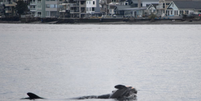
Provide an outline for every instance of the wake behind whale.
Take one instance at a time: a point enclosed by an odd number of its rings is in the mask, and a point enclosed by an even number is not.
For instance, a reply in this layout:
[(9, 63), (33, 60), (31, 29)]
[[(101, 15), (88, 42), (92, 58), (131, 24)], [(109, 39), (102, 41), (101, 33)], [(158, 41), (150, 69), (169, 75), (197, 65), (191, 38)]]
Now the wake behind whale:
[[(130, 86), (126, 87), (128, 86), (121, 85), (117, 85), (114, 87), (118, 90), (112, 91), (112, 93), (111, 94), (95, 95), (85, 96), (73, 98), (70, 99), (76, 99), (80, 100), (85, 99), (116, 99), (121, 101), (128, 100), (136, 100), (137, 98), (136, 93), (137, 95), (137, 90), (134, 88)], [(26, 94), (30, 97), (24, 98), (21, 99), (25, 99), (34, 100), (37, 99), (46, 99), (44, 98), (39, 96), (33, 93), (29, 92)]]

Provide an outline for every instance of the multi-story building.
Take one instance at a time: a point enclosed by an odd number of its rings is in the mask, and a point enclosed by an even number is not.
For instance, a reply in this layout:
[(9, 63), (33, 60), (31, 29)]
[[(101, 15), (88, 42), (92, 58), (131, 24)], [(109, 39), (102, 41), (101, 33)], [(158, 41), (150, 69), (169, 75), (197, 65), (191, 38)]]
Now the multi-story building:
[(32, 16), (37, 17), (45, 18), (46, 17), (58, 17), (60, 8), (60, 3), (61, 5), (62, 0), (30, 0), (30, 6), (29, 8)]
[(64, 2), (60, 4), (61, 6), (59, 13), (60, 11), (60, 17), (63, 18), (69, 17), (70, 18), (83, 18), (86, 14), (86, 0), (70, 0), (66, 1), (66, 0)]
[(17, 5), (16, 0), (0, 0), (1, 8), (0, 6), (1, 11), (0, 9), (1, 13), (1, 15), (8, 16), (16, 16), (16, 12), (15, 7)]
[(100, 10), (103, 15), (108, 15), (110, 11), (109, 12), (110, 5), (108, 4), (112, 2), (112, 0), (101, 0), (100, 2), (101, 6)]
[(101, 5), (99, 4), (99, 0), (86, 0), (86, 13), (88, 14), (92, 14), (90, 15), (95, 14), (100, 14), (100, 9)]

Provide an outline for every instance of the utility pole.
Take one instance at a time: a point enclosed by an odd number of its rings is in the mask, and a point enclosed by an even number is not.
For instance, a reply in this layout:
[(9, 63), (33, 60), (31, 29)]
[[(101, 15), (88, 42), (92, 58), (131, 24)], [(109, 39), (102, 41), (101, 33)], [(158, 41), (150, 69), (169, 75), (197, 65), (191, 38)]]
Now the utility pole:
[(138, 0), (138, 8), (141, 8), (141, 0)]
[(165, 16), (166, 14), (166, 1), (164, 0), (163, 1), (165, 5)]

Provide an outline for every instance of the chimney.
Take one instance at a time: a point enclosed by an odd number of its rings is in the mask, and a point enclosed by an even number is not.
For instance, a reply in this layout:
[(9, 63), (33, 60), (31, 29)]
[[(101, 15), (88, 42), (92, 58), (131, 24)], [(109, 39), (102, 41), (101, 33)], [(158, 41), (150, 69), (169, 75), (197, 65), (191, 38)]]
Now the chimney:
[(141, 8), (141, 0), (138, 0), (138, 8)]

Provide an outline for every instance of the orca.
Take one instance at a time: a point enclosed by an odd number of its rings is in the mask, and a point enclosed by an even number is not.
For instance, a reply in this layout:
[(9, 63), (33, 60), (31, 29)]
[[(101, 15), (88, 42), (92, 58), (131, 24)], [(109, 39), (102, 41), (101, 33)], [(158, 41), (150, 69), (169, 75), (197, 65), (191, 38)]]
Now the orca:
[(84, 96), (76, 98), (77, 99), (110, 99), (125, 100), (135, 100), (137, 99), (137, 95), (135, 94), (137, 94), (137, 90), (135, 88), (131, 87), (132, 86), (127, 87), (124, 85), (116, 85), (114, 88), (118, 89), (114, 91), (110, 94), (106, 94), (97, 96), (93, 95), (89, 96)]
[[(111, 94), (105, 94), (96, 96), (96, 95), (85, 96), (74, 98), (71, 99), (80, 99), (78, 100), (85, 99), (115, 99), (120, 101), (135, 100), (137, 99), (137, 90), (134, 88), (130, 86), (120, 85), (116, 85), (114, 88), (118, 89), (114, 91), (113, 90)], [(37, 99), (46, 99), (44, 98), (43, 98), (33, 93), (29, 92), (26, 94), (30, 97), (24, 98), (21, 99), (25, 99), (34, 100)]]
[(21, 99), (25, 99), (34, 100), (37, 99), (46, 99), (44, 98), (43, 98), (33, 93), (29, 92), (26, 94), (30, 97), (24, 98)]

